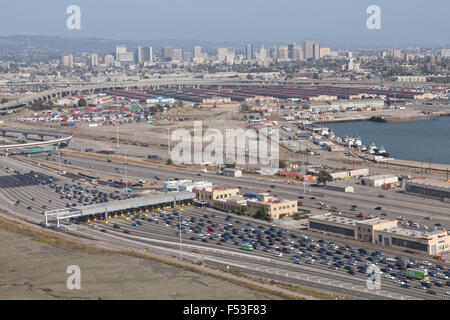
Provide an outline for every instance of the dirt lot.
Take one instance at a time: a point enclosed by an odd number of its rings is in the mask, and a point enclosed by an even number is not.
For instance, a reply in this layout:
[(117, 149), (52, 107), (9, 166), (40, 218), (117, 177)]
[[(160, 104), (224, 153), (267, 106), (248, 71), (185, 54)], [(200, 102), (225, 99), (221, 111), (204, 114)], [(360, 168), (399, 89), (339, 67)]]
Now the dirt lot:
[[(279, 299), (278, 297), (253, 291), (225, 281), (183, 270), (157, 262), (116, 254), (98, 254), (76, 253), (53, 247), (47, 244), (32, 240), (25, 236), (0, 229), (0, 241), (2, 245), (0, 249), (0, 299), (190, 299)], [(65, 273), (68, 265), (79, 265), (81, 272), (81, 290), (67, 290), (66, 282), (69, 275)]]

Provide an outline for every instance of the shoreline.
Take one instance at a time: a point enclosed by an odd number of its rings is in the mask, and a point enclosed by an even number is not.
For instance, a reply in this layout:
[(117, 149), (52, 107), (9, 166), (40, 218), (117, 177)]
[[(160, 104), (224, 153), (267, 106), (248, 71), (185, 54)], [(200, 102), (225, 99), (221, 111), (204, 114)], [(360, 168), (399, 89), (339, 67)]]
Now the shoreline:
[[(312, 123), (315, 124), (338, 123), (336, 122), (356, 122), (367, 121), (376, 122), (369, 120), (374, 116), (365, 115), (367, 116), (361, 116), (361, 118), (347, 118), (331, 119), (327, 119), (316, 121), (311, 120)], [(434, 119), (409, 120), (405, 121), (386, 121), (386, 123), (406, 123), (424, 121), (431, 121), (436, 120), (443, 117), (450, 117), (450, 112), (446, 112), (444, 113), (440, 113), (438, 117)]]
[[(444, 163), (425, 161), (416, 160), (412, 159), (400, 158), (395, 158), (390, 156), (388, 161), (386, 158), (380, 161), (375, 163), (381, 164), (385, 164), (389, 167), (389, 164), (419, 170), (424, 174), (430, 170), (438, 173), (442, 172), (445, 173), (450, 170), (450, 163)], [(324, 125), (327, 123), (345, 123), (366, 121), (375, 122), (368, 119), (364, 120), (358, 119), (344, 119), (346, 120), (313, 122), (313, 125)], [(437, 119), (433, 119), (416, 121), (386, 122), (384, 123), (405, 123), (420, 122), (437, 120), (443, 117), (450, 117), (450, 112), (445, 114), (441, 114)], [(370, 156), (370, 155), (353, 148), (352, 147), (352, 151), (356, 152), (360, 160), (366, 160), (361, 156)], [(371, 159), (367, 161), (373, 162)]]

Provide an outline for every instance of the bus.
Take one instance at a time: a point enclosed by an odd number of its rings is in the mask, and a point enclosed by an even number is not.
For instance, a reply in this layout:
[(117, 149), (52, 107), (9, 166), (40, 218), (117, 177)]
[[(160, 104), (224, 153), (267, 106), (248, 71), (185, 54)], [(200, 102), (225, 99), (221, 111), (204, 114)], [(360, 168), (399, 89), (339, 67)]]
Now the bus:
[(245, 243), (241, 245), (241, 249), (248, 251), (254, 251), (254, 250), (253, 246), (249, 243)]

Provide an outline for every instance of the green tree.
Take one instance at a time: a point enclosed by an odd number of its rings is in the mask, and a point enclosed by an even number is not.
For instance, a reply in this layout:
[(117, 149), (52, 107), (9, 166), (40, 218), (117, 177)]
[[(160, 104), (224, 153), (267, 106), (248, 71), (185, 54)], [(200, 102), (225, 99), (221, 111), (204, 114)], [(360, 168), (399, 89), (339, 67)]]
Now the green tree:
[(333, 179), (331, 175), (326, 171), (321, 169), (318, 175), (318, 184), (323, 183), (324, 185), (325, 186), (327, 182), (329, 182), (333, 181)]
[(286, 166), (286, 162), (285, 161), (280, 159), (279, 162), (279, 168), (285, 168)]
[(170, 157), (166, 162), (167, 165), (172, 165), (173, 163), (173, 162)]
[(78, 102), (78, 106), (81, 107), (87, 106), (87, 102), (84, 98), (80, 98)]
[(254, 218), (263, 220), (270, 221), (272, 220), (269, 214), (262, 208), (257, 211), (257, 212), (254, 216)]

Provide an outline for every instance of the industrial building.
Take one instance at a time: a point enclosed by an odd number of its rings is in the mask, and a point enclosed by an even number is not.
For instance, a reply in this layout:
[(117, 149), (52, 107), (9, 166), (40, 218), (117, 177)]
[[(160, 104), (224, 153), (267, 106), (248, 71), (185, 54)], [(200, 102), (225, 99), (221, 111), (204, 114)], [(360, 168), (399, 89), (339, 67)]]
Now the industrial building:
[(398, 182), (398, 177), (393, 175), (377, 175), (373, 176), (370, 176), (361, 178), (361, 184), (363, 185), (367, 185), (373, 187), (378, 187), (382, 186), (386, 184), (390, 184)]
[(164, 182), (164, 192), (172, 192), (179, 191), (194, 192), (195, 189), (204, 189), (208, 187), (212, 187), (212, 182), (208, 182), (204, 181), (193, 182), (192, 180), (173, 180), (169, 181)]
[(361, 217), (332, 213), (327, 213), (313, 216), (308, 219), (310, 230), (338, 235), (360, 241), (365, 242), (370, 242), (385, 247), (390, 247), (395, 248), (433, 255), (449, 251), (450, 237), (447, 230), (441, 230), (436, 228), (429, 230), (401, 226), (397, 220), (390, 220), (377, 217), (369, 219)]
[(242, 175), (242, 171), (240, 169), (232, 168), (224, 168), (223, 170), (222, 168), (221, 174), (225, 176), (236, 177), (241, 177)]
[(442, 199), (450, 199), (450, 182), (430, 179), (413, 179), (405, 182), (406, 192), (425, 196), (426, 197), (430, 197)]
[(376, 243), (384, 247), (390, 247), (428, 254), (431, 255), (440, 254), (449, 251), (450, 237), (447, 230), (433, 230), (435, 231), (422, 230), (414, 228), (398, 227), (390, 227), (379, 229), (374, 231), (375, 243)]

